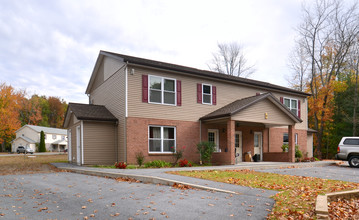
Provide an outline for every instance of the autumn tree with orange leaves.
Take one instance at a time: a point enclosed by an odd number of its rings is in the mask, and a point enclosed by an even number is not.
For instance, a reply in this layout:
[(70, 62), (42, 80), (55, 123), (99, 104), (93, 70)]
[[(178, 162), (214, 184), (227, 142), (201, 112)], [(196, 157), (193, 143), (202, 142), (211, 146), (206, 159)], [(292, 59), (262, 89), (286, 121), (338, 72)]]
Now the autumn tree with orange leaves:
[[(317, 131), (315, 140), (315, 149), (314, 154), (320, 157), (322, 156), (323, 140), (323, 136), (328, 132), (327, 125), (331, 122), (333, 114), (333, 100), (335, 89), (340, 89), (341, 85), (336, 83), (338, 75), (345, 70), (350, 52), (353, 47), (356, 43), (356, 40), (359, 35), (359, 15), (357, 5), (354, 4), (348, 7), (338, 0), (317, 0), (313, 6), (303, 5), (303, 22), (298, 26), (299, 40), (297, 41), (301, 54), (305, 57), (301, 61), (307, 62), (308, 66), (305, 77), (307, 80), (306, 91), (312, 94), (308, 101), (309, 112), (308, 113), (309, 126)], [(304, 74), (298, 72), (294, 74)]]
[(34, 95), (29, 98), (26, 97), (26, 92), (21, 90), (16, 90), (11, 86), (4, 83), (0, 83), (0, 146), (1, 146), (0, 150), (4, 152), (6, 147), (8, 147), (10, 142), (15, 138), (15, 131), (27, 124), (49, 127), (62, 128), (63, 121), (65, 116), (65, 111), (67, 107), (67, 103), (63, 100), (57, 97), (49, 97)]
[(15, 131), (21, 127), (21, 123), (19, 117), (19, 111), (21, 107), (20, 104), (24, 97), (24, 92), (20, 91), (16, 91), (12, 86), (9, 86), (4, 83), (0, 83), (0, 138), (0, 142), (2, 151), (5, 151), (5, 144), (10, 142), (15, 136)]

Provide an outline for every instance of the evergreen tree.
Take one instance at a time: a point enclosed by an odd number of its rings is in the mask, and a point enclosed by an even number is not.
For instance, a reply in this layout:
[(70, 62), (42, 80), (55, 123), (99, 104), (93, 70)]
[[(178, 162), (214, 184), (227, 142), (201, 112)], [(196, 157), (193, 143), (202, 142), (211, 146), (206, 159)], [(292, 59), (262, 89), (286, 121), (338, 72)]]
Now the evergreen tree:
[(46, 152), (45, 139), (45, 135), (43, 131), (41, 131), (40, 136), (40, 141), (39, 152)]

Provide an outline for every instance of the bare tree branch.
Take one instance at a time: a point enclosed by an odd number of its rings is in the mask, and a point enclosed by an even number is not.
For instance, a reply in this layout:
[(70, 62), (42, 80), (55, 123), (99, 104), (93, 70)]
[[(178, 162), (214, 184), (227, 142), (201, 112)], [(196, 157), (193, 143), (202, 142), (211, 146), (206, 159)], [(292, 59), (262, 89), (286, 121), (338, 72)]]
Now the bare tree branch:
[(213, 58), (210, 65), (207, 65), (211, 71), (215, 71), (220, 73), (225, 74), (236, 76), (247, 77), (255, 72), (254, 65), (248, 65), (245, 56), (242, 46), (235, 42), (230, 43), (218, 43), (218, 51), (215, 53), (213, 53)]

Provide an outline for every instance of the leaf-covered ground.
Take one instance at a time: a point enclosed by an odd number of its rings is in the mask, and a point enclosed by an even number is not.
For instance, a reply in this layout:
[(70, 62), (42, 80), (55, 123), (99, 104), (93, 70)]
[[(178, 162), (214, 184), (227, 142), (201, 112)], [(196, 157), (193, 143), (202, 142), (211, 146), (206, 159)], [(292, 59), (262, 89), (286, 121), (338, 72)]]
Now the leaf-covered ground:
[(339, 220), (343, 219), (352, 220), (359, 219), (359, 199), (357, 198), (345, 199), (339, 198), (338, 200), (332, 201), (328, 204), (329, 217), (333, 220)]
[(36, 155), (4, 156), (0, 157), (0, 175), (10, 175), (23, 174), (44, 173), (60, 171), (48, 163), (63, 162), (67, 162), (67, 155), (64, 154), (60, 155)]
[(227, 183), (251, 187), (281, 191), (273, 197), (276, 202), (271, 213), (268, 215), (268, 219), (310, 219), (315, 218), (315, 201), (318, 194), (322, 194), (339, 191), (355, 189), (359, 188), (359, 183), (355, 183), (340, 181), (323, 179), (311, 177), (285, 175), (279, 174), (257, 172), (250, 170), (237, 170), (215, 171), (184, 171), (170, 172), (173, 174), (181, 175)]

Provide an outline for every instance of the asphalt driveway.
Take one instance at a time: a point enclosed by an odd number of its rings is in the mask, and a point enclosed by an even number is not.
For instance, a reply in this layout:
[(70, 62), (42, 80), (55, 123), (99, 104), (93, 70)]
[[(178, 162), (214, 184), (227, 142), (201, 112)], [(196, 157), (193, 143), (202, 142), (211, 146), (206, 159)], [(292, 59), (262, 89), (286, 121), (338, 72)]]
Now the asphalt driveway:
[(319, 167), (306, 167), (298, 168), (276, 169), (271, 169), (259, 170), (257, 171), (264, 172), (275, 173), (288, 175), (303, 176), (316, 177), (324, 179), (340, 180), (344, 181), (355, 182), (359, 183), (359, 168), (352, 168), (346, 163), (340, 166), (335, 165)]
[(217, 192), (210, 192), (203, 190), (182, 190), (168, 186), (130, 182), (119, 182), (113, 179), (70, 173), (53, 173), (47, 174), (12, 175), (0, 176), (0, 219), (88, 219), (123, 219), (247, 219), (264, 219), (275, 202), (270, 198), (259, 195), (240, 195)]

